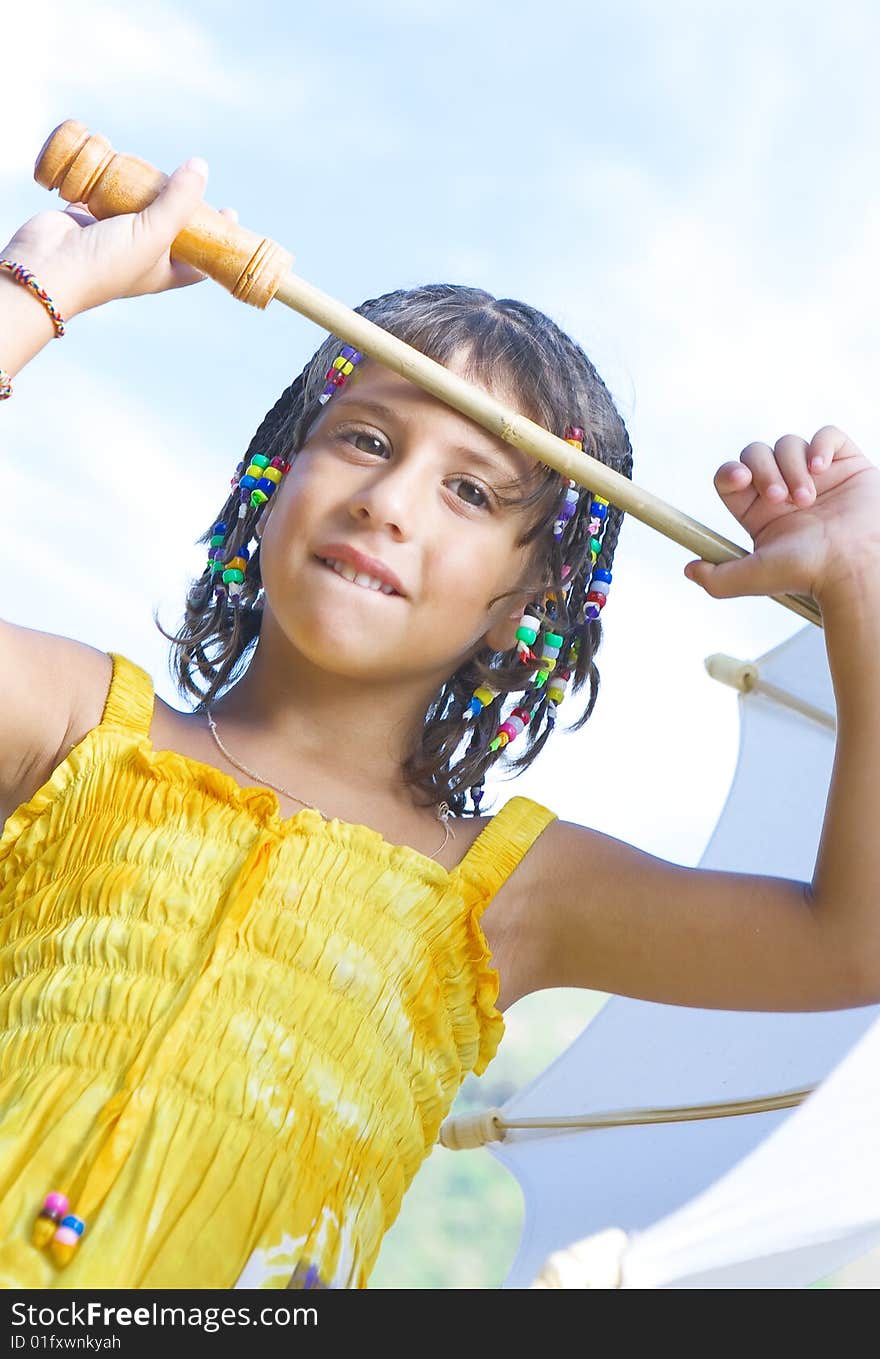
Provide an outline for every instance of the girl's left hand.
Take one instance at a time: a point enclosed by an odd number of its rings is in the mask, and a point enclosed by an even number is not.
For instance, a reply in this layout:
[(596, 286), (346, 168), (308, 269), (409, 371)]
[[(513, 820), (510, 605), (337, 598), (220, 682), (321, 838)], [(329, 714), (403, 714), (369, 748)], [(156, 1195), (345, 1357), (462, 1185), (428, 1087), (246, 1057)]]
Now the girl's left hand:
[(753, 539), (753, 552), (741, 559), (716, 565), (694, 560), (685, 567), (685, 574), (715, 598), (792, 593), (811, 595), (819, 602), (837, 587), (845, 585), (857, 565), (871, 559), (880, 571), (880, 472), (839, 428), (825, 425), (809, 443), (794, 435), (785, 435), (773, 447), (756, 441), (742, 451), (739, 462), (725, 462), (715, 475), (714, 484), (725, 505)]

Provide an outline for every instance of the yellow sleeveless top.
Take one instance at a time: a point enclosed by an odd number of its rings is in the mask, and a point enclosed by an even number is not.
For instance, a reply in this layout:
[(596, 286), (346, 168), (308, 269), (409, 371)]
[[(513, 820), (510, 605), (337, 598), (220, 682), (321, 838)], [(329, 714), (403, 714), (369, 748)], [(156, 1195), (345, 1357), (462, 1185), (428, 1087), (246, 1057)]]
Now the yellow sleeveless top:
[[(149, 674), (123, 656), (112, 652), (113, 675), (101, 722), (66, 757), (43, 787), (8, 818), (0, 840), (0, 1288), (231, 1288), (365, 1287), (384, 1235), (468, 1072), (484, 1073), (505, 1030), (496, 1002), (500, 984), (479, 922), (482, 910), (555, 814), (528, 799), (516, 796), (494, 817), (453, 871), (369, 828), (324, 818), (311, 808), (283, 821), (276, 795), (172, 751), (155, 751), (149, 738), (155, 692)], [(66, 1266), (32, 1242), (33, 1225), (48, 1192), (64, 1193), (86, 1229)]]

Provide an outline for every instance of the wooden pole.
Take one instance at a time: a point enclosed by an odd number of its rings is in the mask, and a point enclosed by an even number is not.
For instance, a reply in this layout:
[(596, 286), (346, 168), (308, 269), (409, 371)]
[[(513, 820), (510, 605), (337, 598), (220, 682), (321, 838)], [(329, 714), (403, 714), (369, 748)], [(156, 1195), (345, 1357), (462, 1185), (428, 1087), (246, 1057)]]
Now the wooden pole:
[[(172, 246), (173, 257), (191, 264), (221, 284), (237, 298), (263, 309), (275, 298), (447, 404), (497, 436), (579, 484), (708, 562), (718, 564), (749, 555), (745, 550), (532, 421), (500, 403), (485, 390), (468, 382), (291, 272), (292, 256), (276, 243), (230, 221), (204, 203)], [(168, 177), (138, 157), (114, 152), (107, 139), (71, 119), (58, 126), (45, 143), (35, 165), (35, 179), (44, 187), (57, 190), (65, 201), (83, 203), (95, 218), (103, 218), (142, 210), (158, 195)], [(787, 608), (821, 627), (821, 614), (815, 599), (795, 594), (771, 596)]]

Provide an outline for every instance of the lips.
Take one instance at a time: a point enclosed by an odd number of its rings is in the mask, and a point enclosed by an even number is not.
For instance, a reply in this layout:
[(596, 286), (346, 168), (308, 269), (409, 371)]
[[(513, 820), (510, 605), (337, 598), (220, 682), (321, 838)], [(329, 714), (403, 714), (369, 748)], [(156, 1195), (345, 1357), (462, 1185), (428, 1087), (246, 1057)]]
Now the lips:
[[(357, 583), (356, 580), (351, 580), (340, 571), (331, 566), (329, 562), (322, 559), (322, 557), (315, 557), (316, 563), (330, 573), (351, 586), (355, 587), (359, 590), (363, 590), (368, 594), (375, 594), (382, 595), (387, 599), (403, 599), (402, 595), (397, 594), (397, 590), (391, 593), (391, 588), (385, 584), (381, 587), (371, 586), (367, 586)], [(348, 561), (341, 561), (341, 564), (348, 569)], [(368, 571), (356, 572), (360, 575), (369, 575)], [(379, 580), (378, 576), (373, 576), (372, 580)], [(334, 561), (340, 561), (337, 556)]]
[(362, 552), (348, 544), (332, 543), (316, 552), (317, 559), (351, 582), (368, 589), (390, 595), (405, 596), (401, 581), (385, 563)]

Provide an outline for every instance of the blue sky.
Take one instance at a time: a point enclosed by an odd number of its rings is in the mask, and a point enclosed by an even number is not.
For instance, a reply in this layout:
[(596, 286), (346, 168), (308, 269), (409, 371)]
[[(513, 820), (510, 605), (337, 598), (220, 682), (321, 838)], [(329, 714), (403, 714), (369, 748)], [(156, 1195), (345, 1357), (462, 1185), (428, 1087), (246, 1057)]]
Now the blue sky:
[[(636, 447), (635, 481), (731, 538), (748, 544), (712, 488), (714, 470), (749, 443), (838, 423), (877, 461), (876, 346), (880, 204), (876, 175), (878, 9), (870, 4), (690, 3), (427, 4), (366, 0), (354, 7), (252, 4), (206, 3), (35, 3), (27, 11), (27, 55), (6, 44), (0, 88), (0, 238), (58, 201), (33, 183), (32, 164), (49, 131), (71, 116), (167, 171), (194, 153), (211, 163), (207, 199), (295, 252), (297, 272), (350, 306), (393, 288), (446, 279), (525, 299), (555, 317), (588, 351), (614, 394)], [(19, 376), (0, 423), (7, 509), (0, 541), (5, 618), (128, 654), (151, 672), (161, 695), (179, 707), (152, 612), (174, 627), (190, 573), (200, 572), (205, 551), (193, 542), (222, 500), (229, 477), (259, 421), (322, 338), (314, 325), (278, 304), (259, 314), (208, 283), (175, 294), (118, 303), (80, 317)], [(555, 741), (532, 771), (508, 788), (676, 862), (696, 863), (721, 809), (737, 753), (736, 697), (706, 676), (702, 659), (717, 650), (752, 659), (805, 624), (768, 600), (712, 601), (681, 575), (689, 554), (630, 519), (621, 537), (601, 654), (601, 700), (584, 733)]]

